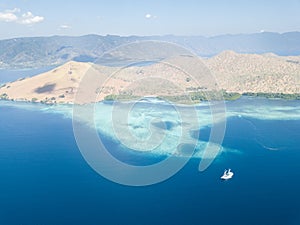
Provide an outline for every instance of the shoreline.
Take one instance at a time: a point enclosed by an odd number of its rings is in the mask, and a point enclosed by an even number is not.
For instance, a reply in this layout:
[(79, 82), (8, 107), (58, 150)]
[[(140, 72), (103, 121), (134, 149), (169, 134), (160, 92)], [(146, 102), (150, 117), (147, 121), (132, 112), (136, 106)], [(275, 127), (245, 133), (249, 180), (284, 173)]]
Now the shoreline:
[[(151, 97), (137, 96), (110, 95), (106, 96), (103, 100), (95, 102), (90, 102), (84, 103), (81, 105), (88, 104), (101, 103), (124, 102), (128, 102), (143, 99), (154, 99), (162, 101), (167, 101), (175, 104), (186, 105), (196, 105), (202, 102), (219, 101), (235, 101), (241, 99), (242, 97), (246, 97), (261, 98), (273, 100), (286, 100), (290, 101), (295, 100), (300, 100), (300, 93), (291, 94), (277, 93), (267, 93), (257, 92), (259, 93), (247, 92), (241, 94), (239, 93), (222, 92), (224, 94), (216, 93), (212, 96), (211, 93), (197, 93), (195, 96), (195, 93), (189, 95), (190, 99), (185, 96), (155, 96)], [(61, 102), (52, 101), (50, 98), (49, 101), (36, 101), (34, 97), (32, 100), (18, 98), (20, 99), (11, 99), (6, 95), (2, 94), (0, 97), (0, 101), (14, 102), (31, 103), (39, 104), (44, 105), (74, 105), (75, 103), (71, 101), (69, 102), (59, 101)]]

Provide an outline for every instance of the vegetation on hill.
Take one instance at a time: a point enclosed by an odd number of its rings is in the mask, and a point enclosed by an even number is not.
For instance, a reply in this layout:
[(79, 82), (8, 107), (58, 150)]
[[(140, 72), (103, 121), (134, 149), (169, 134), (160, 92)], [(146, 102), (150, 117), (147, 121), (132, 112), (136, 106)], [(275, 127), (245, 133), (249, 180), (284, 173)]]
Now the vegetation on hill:
[(139, 96), (135, 96), (130, 94), (123, 94), (119, 95), (113, 94), (109, 94), (111, 95), (108, 95), (104, 97), (104, 101), (125, 101), (136, 100), (140, 98)]
[(244, 96), (261, 97), (267, 98), (269, 99), (273, 99), (278, 98), (278, 99), (295, 100), (300, 100), (300, 93), (291, 94), (277, 93), (264, 93), (260, 92), (256, 93), (248, 92), (247, 93), (243, 93)]
[[(239, 99), (242, 95), (238, 93), (228, 93), (224, 91), (204, 91), (202, 92), (193, 92), (189, 93), (186, 95), (179, 95), (157, 96), (158, 99), (165, 100), (172, 102), (186, 104), (191, 104), (198, 103), (204, 101), (217, 101), (221, 100), (230, 101)], [(135, 100), (140, 98), (143, 96), (135, 96), (127, 94), (128, 95), (120, 95), (110, 94), (112, 95), (108, 95), (103, 99), (106, 101), (122, 101)]]
[[(235, 101), (243, 96), (258, 97), (262, 97), (270, 99), (274, 99), (279, 98), (277, 99), (296, 100), (300, 100), (300, 93), (294, 94), (272, 93), (261, 93), (263, 92), (255, 93), (248, 92), (243, 94), (232, 92), (227, 92), (223, 90), (221, 91), (214, 91), (192, 92), (188, 95), (168, 96), (157, 96), (158, 99), (165, 100), (172, 102), (184, 104), (192, 104), (199, 103), (205, 101), (218, 101), (222, 100), (227, 101)], [(141, 98), (141, 96), (125, 95), (119, 95), (111, 94), (113, 95), (108, 95), (103, 99), (106, 101), (124, 101), (135, 100)]]
[(4, 100), (8, 99), (8, 95), (5, 93), (4, 93), (0, 95), (0, 99)]

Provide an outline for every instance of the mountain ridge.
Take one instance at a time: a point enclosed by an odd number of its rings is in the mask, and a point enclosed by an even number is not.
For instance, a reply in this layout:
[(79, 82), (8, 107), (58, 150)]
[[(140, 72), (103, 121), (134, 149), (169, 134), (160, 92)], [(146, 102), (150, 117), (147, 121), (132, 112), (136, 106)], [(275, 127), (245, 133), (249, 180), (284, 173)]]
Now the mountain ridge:
[(300, 32), (276, 33), (266, 32), (261, 33), (247, 34), (229, 34), (210, 37), (198, 36), (179, 36), (173, 35), (155, 36), (127, 36), (109, 35), (103, 36), (95, 34), (91, 34), (80, 36), (60, 36), (56, 35), (48, 37), (30, 37), (16, 38), (0, 40), (0, 68), (4, 69), (29, 68), (35, 68), (52, 65), (59, 65), (71, 60), (82, 62), (90, 62), (102, 56), (102, 54), (116, 47), (133, 42), (152, 40), (171, 42), (182, 46), (190, 50), (197, 55), (204, 57), (211, 57), (220, 53), (226, 50), (232, 50), (239, 53), (246, 53), (257, 54), (272, 53), (283, 56), (295, 56), (300, 55)]

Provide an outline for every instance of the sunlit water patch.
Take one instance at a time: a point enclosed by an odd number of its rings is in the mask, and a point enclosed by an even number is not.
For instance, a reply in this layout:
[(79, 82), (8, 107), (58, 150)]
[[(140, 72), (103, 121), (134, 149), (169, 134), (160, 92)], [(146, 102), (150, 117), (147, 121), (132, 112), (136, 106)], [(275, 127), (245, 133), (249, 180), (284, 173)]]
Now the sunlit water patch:
[[(191, 110), (196, 110), (197, 114), (197, 118), (187, 116), (185, 121), (182, 121), (178, 112), (173, 106), (162, 101), (150, 98), (142, 101), (131, 109), (129, 113), (126, 111), (122, 112), (122, 104), (126, 106), (126, 103), (116, 103), (114, 104), (105, 102), (95, 104), (95, 111), (94, 118), (86, 118), (83, 114), (80, 118), (81, 122), (92, 128), (95, 128), (99, 133), (99, 137), (103, 136), (109, 138), (120, 145), (120, 151), (126, 151), (133, 153), (157, 156), (167, 156), (173, 154), (179, 157), (185, 157), (185, 152), (187, 148), (191, 148), (195, 151), (193, 157), (197, 158), (201, 158), (209, 140), (210, 130), (213, 125), (211, 112), (209, 104), (204, 102), (195, 106), (180, 106), (183, 112), (187, 113)], [(300, 103), (297, 101), (271, 100), (263, 99), (243, 98), (233, 102), (226, 102), (227, 108), (226, 114), (227, 119), (236, 118), (245, 124), (253, 127), (256, 132), (254, 137), (258, 144), (269, 150), (281, 150), (285, 149), (286, 143), (280, 141), (280, 132), (284, 132), (284, 123), (274, 132), (256, 127), (255, 120), (278, 120), (282, 121), (293, 120), (300, 120)], [(72, 119), (72, 105), (48, 105), (17, 102), (1, 101), (0, 106), (15, 107), (27, 110), (37, 110), (43, 113), (61, 114), (66, 118)], [(116, 104), (118, 104), (119, 114), (128, 113), (126, 121), (114, 121), (112, 116), (116, 107)], [(222, 152), (237, 153), (242, 150), (233, 147), (221, 145), (220, 157)], [(197, 142), (196, 146), (191, 145), (196, 138)], [(138, 142), (131, 141), (134, 138), (142, 141)], [(242, 126), (240, 131), (243, 132)]]

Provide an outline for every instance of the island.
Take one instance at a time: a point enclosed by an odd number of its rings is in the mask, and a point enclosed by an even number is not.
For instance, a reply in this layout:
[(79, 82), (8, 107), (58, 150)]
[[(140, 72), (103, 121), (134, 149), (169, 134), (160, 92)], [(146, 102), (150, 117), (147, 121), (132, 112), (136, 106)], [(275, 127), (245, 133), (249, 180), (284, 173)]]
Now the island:
[[(177, 70), (163, 63), (156, 63), (142, 66), (118, 67), (100, 65), (96, 65), (88, 62), (80, 62), (70, 61), (50, 71), (28, 78), (22, 78), (10, 83), (3, 84), (0, 88), (0, 99), (16, 101), (23, 101), (36, 102), (48, 104), (73, 104), (78, 90), (86, 74), (96, 74), (99, 79), (96, 84), (92, 81), (85, 88), (92, 88), (97, 95), (97, 99), (91, 99), (90, 102), (105, 101), (125, 101), (142, 98), (144, 96), (153, 96), (173, 102), (187, 104), (213, 100), (235, 100), (243, 96), (290, 99), (300, 100), (300, 56), (278, 56), (274, 54), (242, 54), (231, 51), (225, 51), (213, 57), (200, 59), (210, 73), (203, 76), (194, 77), (179, 70)], [(175, 60), (180, 60), (180, 56)]]

